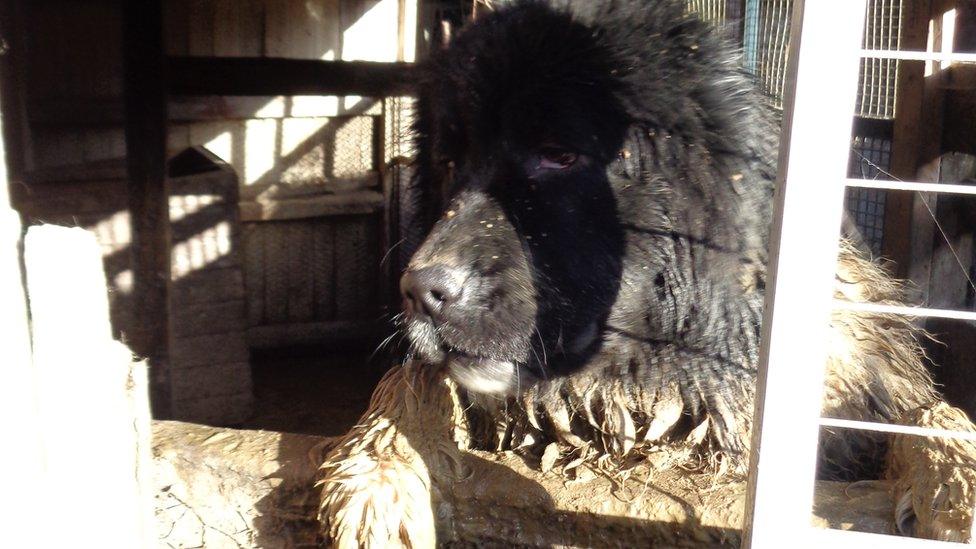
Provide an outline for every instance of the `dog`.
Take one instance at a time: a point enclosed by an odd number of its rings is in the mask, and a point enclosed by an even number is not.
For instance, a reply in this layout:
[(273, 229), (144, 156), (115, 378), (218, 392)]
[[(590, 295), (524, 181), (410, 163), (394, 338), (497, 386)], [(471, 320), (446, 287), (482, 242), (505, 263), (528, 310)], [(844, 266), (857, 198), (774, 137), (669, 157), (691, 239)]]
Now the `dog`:
[[(523, 1), (485, 15), (421, 65), (416, 128), (417, 184), (443, 203), (442, 214), (400, 279), (404, 306), (402, 326), (411, 344), (411, 362), (387, 375), (363, 421), (329, 454), (323, 467), (322, 520), (325, 534), (341, 546), (434, 543), (436, 518), (428, 506), (439, 479), (417, 449), (420, 440), (458, 441), (450, 425), (466, 424), (463, 444), (477, 449), (536, 451), (553, 442), (581, 450), (587, 459), (620, 464), (644, 444), (681, 446), (717, 475), (744, 475), (751, 433), (778, 133), (776, 118), (760, 98), (729, 45), (709, 26), (686, 11), (683, 1), (554, 3)], [(944, 410), (924, 363), (918, 332), (908, 321), (888, 316), (845, 312), (833, 316), (827, 374), (823, 413), (832, 417), (894, 423), (934, 409), (968, 427), (959, 411)], [(937, 495), (921, 492), (910, 449), (882, 434), (827, 431), (821, 437), (818, 475), (825, 479), (853, 480), (889, 477), (899, 481), (897, 526), (905, 532), (947, 539), (968, 539), (972, 512), (969, 496), (953, 503), (953, 522), (926, 507)], [(845, 245), (838, 263), (837, 294), (855, 300), (898, 300), (900, 288), (876, 265)], [(413, 392), (420, 407), (441, 370), (453, 396), (427, 410), (447, 420), (407, 431), (403, 395)], [(902, 447), (909, 459), (890, 458), (893, 447)], [(968, 445), (957, 453), (975, 456)]]

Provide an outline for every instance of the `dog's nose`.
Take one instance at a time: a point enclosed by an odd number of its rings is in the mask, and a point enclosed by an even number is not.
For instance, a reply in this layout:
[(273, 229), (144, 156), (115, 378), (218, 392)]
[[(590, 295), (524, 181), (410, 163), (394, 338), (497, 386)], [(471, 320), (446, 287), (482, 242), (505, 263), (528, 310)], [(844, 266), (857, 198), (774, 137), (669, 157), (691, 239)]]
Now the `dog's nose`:
[(461, 295), (463, 278), (458, 270), (444, 265), (434, 265), (407, 271), (402, 277), (400, 283), (401, 293), (404, 299), (407, 312), (411, 314), (426, 314), (437, 321), (452, 305), (456, 304)]

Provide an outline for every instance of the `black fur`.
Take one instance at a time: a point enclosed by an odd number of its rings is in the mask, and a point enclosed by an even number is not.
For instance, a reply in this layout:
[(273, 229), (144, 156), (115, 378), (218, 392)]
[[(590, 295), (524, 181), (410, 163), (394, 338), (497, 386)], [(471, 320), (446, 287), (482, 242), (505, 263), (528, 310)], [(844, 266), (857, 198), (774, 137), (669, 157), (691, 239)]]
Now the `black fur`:
[[(462, 274), (462, 298), (435, 321), (421, 314), (406, 322), (416, 352), (431, 360), (449, 360), (455, 378), (472, 390), (482, 390), (490, 377), (495, 391), (512, 395), (533, 387), (556, 391), (566, 375), (588, 369), (624, 379), (629, 387), (677, 385), (692, 420), (711, 417), (714, 437), (721, 451), (743, 452), (752, 404), (777, 130), (730, 49), (707, 25), (686, 13), (680, 1), (621, 1), (590, 5), (573, 15), (540, 2), (521, 2), (486, 16), (425, 63), (420, 95), (417, 134), (420, 182), (425, 188), (444, 190), (446, 212), (412, 260), (410, 269), (444, 264)], [(559, 162), (575, 156), (577, 161), (563, 168)]]

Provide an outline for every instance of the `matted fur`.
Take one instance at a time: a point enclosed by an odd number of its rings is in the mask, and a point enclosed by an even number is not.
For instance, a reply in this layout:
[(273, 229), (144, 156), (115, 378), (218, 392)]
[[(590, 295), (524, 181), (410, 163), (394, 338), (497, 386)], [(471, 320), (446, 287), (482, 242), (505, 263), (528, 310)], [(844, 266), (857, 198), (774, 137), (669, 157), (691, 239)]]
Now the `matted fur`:
[[(413, 272), (434, 267), (463, 272), (465, 306), (449, 308), (437, 322), (417, 313), (405, 325), (419, 359), (385, 377), (367, 415), (324, 464), (322, 520), (339, 545), (399, 543), (421, 547), (433, 542), (433, 518), (413, 506), (437, 502), (437, 487), (454, 479), (452, 446), (531, 453), (548, 466), (559, 460), (570, 470), (583, 463), (613, 475), (640, 461), (712, 471), (716, 477), (741, 478), (748, 455), (755, 387), (777, 129), (727, 45), (674, 0), (648, 1), (579, 2), (571, 14), (529, 0), (481, 19), (423, 66), (418, 125), (418, 171), (422, 188), (451, 190), (447, 210), (410, 263)], [(906, 318), (840, 311), (832, 316), (826, 359), (825, 416), (896, 423), (922, 408), (948, 418), (924, 365), (918, 332)], [(935, 504), (918, 468), (899, 467), (932, 450), (932, 460), (950, 459), (948, 447), (896, 444), (894, 457), (886, 435), (826, 430), (821, 439), (820, 477), (861, 480), (895, 474), (901, 510)], [(879, 267), (844, 245), (838, 262), (836, 296), (857, 301), (898, 302), (902, 291)], [(917, 512), (919, 534), (954, 539), (970, 535), (955, 522), (935, 521), (930, 512)], [(539, 171), (554, 140), (560, 149), (580, 152), (572, 169)], [(938, 502), (962, 517), (972, 517), (972, 492), (956, 490)], [(464, 390), (447, 382), (449, 398), (431, 396), (432, 381), (445, 365)], [(908, 511), (897, 518), (902, 529), (912, 524)]]

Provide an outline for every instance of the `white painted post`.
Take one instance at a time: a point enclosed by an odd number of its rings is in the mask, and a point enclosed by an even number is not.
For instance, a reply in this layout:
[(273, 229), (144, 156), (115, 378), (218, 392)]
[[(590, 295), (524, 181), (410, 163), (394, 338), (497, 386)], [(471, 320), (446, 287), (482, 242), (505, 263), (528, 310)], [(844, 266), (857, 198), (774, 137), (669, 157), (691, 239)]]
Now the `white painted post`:
[(774, 220), (770, 243), (771, 250), (759, 374), (744, 546), (765, 549), (805, 546), (804, 540), (810, 541), (810, 522), (828, 328), (852, 122), (855, 105), (859, 57), (865, 14), (865, 0), (796, 0), (794, 7)]
[(35, 543), (40, 529), (39, 515), (35, 512), (45, 503), (37, 488), (41, 478), (42, 460), (36, 426), (35, 384), (31, 365), (30, 342), (26, 301), (19, 258), (21, 227), (19, 215), (10, 207), (2, 132), (0, 127), (0, 335), (0, 421), (5, 443), (0, 453), (0, 471), (5, 472), (3, 494), (0, 498), (0, 521), (3, 525), (0, 535), (0, 545), (12, 547), (28, 547)]
[(33, 510), (47, 522), (55, 521), (58, 527), (44, 529), (44, 544), (53, 547), (104, 547), (133, 548), (154, 546), (150, 441), (150, 422), (146, 371), (143, 363), (134, 363), (130, 350), (112, 339), (105, 279), (100, 248), (94, 235), (80, 228), (42, 226), (30, 228), (26, 236), (24, 258), (31, 314), (39, 413), (37, 424), (44, 454), (44, 480), (34, 491), (45, 493), (43, 504)]

